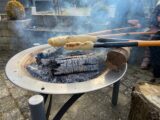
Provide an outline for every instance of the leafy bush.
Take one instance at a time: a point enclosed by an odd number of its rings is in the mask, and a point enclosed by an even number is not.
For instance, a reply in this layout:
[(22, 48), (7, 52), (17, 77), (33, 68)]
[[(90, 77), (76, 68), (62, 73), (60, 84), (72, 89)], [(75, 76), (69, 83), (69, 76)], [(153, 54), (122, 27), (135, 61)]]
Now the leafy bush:
[(6, 6), (6, 11), (7, 15), (10, 20), (17, 20), (24, 19), (25, 15), (25, 11), (24, 7), (19, 1), (15, 0), (12, 0), (8, 1), (8, 2)]

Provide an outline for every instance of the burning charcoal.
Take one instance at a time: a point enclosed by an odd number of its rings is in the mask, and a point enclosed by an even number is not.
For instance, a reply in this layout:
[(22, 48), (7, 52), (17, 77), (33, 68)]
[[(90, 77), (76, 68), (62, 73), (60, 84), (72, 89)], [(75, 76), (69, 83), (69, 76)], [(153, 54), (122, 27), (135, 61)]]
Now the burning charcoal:
[(56, 75), (67, 74), (74, 73), (83, 72), (94, 71), (98, 71), (99, 69), (98, 60), (97, 56), (93, 55), (82, 55), (80, 56), (71, 56), (56, 58), (55, 60), (56, 64), (59, 64), (59, 67), (54, 67), (53, 69), (54, 73), (52, 74)]
[(49, 49), (42, 51), (42, 52), (37, 54), (36, 58), (40, 59), (50, 57), (48, 56), (52, 56), (52, 54), (54, 54), (56, 50), (55, 48), (49, 48)]
[(76, 56), (80, 55), (83, 55), (89, 53), (87, 50), (87, 52), (85, 51), (78, 51), (80, 50), (76, 51), (68, 52), (64, 53), (64, 55), (69, 56), (73, 56), (78, 55)]
[(105, 66), (106, 56), (106, 52), (105, 50), (97, 51), (66, 51), (62, 48), (57, 49), (53, 48), (52, 48), (45, 50), (40, 53), (36, 55), (36, 63), (33, 63), (27, 66), (27, 69), (32, 76), (37, 78), (41, 80), (53, 83), (67, 83), (82, 82), (93, 78), (100, 74), (104, 68)]
[(35, 64), (30, 64), (32, 65), (28, 65), (27, 68), (27, 69), (33, 77), (38, 77), (36, 78), (42, 79), (46, 81), (49, 81), (50, 77), (49, 72), (51, 70), (47, 69), (43, 69), (42, 71), (42, 68)]
[(50, 82), (64, 83), (73, 83), (73, 81), (76, 82), (82, 82), (97, 76), (99, 73), (100, 72), (88, 72), (86, 73), (81, 73), (75, 74), (71, 74), (60, 76), (56, 76), (56, 78), (52, 81)]
[(66, 63), (66, 61), (73, 63), (72, 62), (78, 63), (77, 62), (79, 61), (80, 66), (82, 64), (94, 64), (98, 62), (98, 58), (97, 57), (99, 56), (93, 55), (82, 55), (80, 56), (62, 56), (55, 59), (55, 61), (57, 61), (59, 63)]
[(44, 66), (46, 66), (50, 64), (51, 62), (51, 60), (49, 59), (41, 59), (41, 64)]
[(56, 49), (54, 48), (50, 48), (46, 50), (45, 50), (40, 53), (37, 54), (35, 58), (36, 58), (37, 65), (38, 64), (40, 64), (38, 65), (43, 64), (41, 60), (44, 59), (48, 59), (50, 57), (54, 56), (55, 57), (60, 54), (62, 54), (63, 49), (61, 48)]
[(74, 66), (69, 66), (63, 67), (65, 66), (61, 67), (57, 68), (59, 69), (55, 69), (56, 72), (54, 72), (54, 75), (58, 75), (67, 74), (73, 73), (84, 72), (95, 71), (100, 70), (98, 68), (98, 64), (94, 65), (83, 65), (79, 66), (73, 65)]
[(31, 73), (32, 73), (33, 76), (37, 77), (41, 74), (41, 70), (39, 68), (38, 70), (38, 65), (34, 64), (29, 65), (27, 66), (27, 70)]

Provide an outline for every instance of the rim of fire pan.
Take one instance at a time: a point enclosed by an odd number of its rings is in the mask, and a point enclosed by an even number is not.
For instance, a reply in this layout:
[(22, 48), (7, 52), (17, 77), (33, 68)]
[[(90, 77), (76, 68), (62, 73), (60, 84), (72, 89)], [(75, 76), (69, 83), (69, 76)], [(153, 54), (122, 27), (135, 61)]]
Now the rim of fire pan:
[(50, 48), (50, 46), (46, 44), (47, 45), (42, 45), (30, 48), (23, 51), (22, 51), (11, 58), (8, 62), (5, 69), (6, 74), (9, 80), (16, 85), (22, 88), (32, 91), (40, 93), (49, 94), (72, 94), (83, 93), (97, 90), (103, 88), (112, 84), (116, 82), (122, 78), (125, 74), (127, 69), (127, 63), (121, 66), (123, 67), (119, 68), (118, 72), (113, 70), (108, 69), (104, 72), (95, 78), (83, 82), (69, 83), (52, 83), (46, 82), (39, 80), (36, 78), (32, 77), (26, 69), (26, 66), (34, 61), (35, 61), (34, 55), (45, 49)]

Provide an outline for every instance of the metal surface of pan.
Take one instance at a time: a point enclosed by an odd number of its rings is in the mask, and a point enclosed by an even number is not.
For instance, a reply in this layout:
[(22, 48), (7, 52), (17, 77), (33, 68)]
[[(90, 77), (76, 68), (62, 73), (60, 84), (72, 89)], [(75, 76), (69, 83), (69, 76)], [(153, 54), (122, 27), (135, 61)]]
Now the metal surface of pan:
[(41, 51), (50, 47), (49, 45), (41, 45), (36, 47), (30, 48), (21, 52), (17, 54), (8, 61), (5, 71), (7, 76), (11, 82), (20, 87), (28, 90), (40, 93), (49, 94), (72, 94), (83, 93), (92, 91), (100, 89), (110, 85), (116, 82), (122, 78), (126, 72), (127, 68), (127, 63), (122, 66), (117, 70), (116, 71), (114, 70), (107, 69), (101, 74), (97, 77), (84, 82), (70, 83), (63, 83), (65, 84), (59, 83), (51, 83), (42, 81), (35, 78), (30, 75), (26, 69), (26, 66), (31, 63), (35, 61), (35, 60), (34, 56)]

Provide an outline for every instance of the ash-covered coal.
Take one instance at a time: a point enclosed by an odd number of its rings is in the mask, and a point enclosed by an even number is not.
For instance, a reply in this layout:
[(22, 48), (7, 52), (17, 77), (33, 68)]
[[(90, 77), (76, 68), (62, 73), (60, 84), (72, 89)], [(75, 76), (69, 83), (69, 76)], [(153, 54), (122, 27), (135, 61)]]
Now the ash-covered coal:
[(36, 60), (36, 63), (33, 63), (27, 66), (27, 69), (32, 76), (47, 82), (58, 83), (67, 83), (82, 82), (93, 78), (100, 74), (105, 68), (106, 66), (105, 62), (106, 60), (106, 56), (107, 52), (106, 49), (99, 49), (95, 51), (94, 50), (82, 51), (67, 51), (62, 48), (54, 49), (56, 48), (50, 48), (48, 49), (43, 51), (35, 56)]

